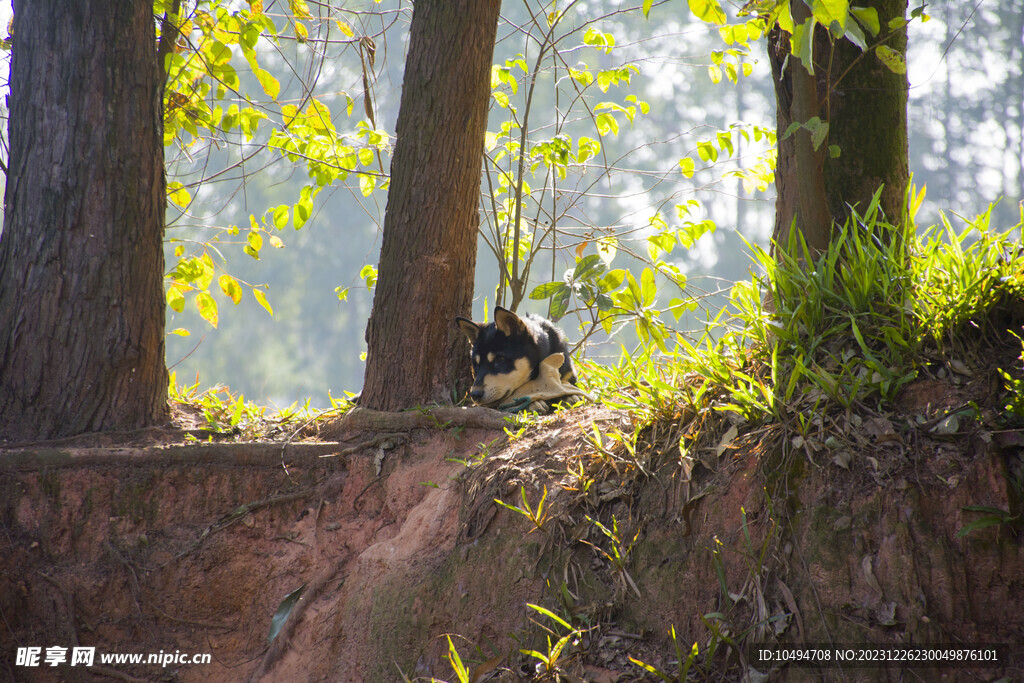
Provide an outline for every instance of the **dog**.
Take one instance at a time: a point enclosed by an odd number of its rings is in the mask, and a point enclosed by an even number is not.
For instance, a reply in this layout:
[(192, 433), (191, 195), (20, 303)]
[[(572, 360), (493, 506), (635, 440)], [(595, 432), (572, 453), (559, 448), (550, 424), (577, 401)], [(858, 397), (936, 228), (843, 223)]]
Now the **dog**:
[(493, 322), (487, 324), (475, 322), (463, 317), (457, 317), (455, 321), (472, 344), (471, 356), (474, 380), (469, 396), (476, 405), (492, 407), (499, 406), (522, 386), (540, 376), (543, 362), (554, 354), (560, 354), (564, 357), (557, 372), (562, 383), (576, 385), (576, 377), (563, 333), (549, 320), (529, 313), (521, 317), (503, 307), (495, 307)]

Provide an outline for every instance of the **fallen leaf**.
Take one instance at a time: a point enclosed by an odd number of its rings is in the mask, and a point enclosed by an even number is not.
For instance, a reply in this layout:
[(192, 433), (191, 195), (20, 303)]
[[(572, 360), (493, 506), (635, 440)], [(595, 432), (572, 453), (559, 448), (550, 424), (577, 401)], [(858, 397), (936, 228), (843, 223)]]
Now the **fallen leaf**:
[(726, 432), (723, 436), (717, 448), (717, 456), (721, 457), (725, 451), (738, 434), (738, 428), (733, 424)]

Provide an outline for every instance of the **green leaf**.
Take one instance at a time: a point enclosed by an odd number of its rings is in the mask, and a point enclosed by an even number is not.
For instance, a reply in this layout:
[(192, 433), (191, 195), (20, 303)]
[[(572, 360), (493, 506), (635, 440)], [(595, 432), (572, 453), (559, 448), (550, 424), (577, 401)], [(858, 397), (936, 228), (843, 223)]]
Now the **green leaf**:
[(698, 154), (703, 161), (708, 162), (713, 162), (717, 161), (718, 155), (718, 151), (711, 142), (706, 141), (698, 143)]
[(276, 99), (280, 91), (280, 86), (279, 82), (275, 77), (265, 70), (261, 68), (255, 68), (254, 72), (261, 86), (266, 94), (272, 99)]
[(610, 134), (614, 135), (618, 134), (619, 127), (614, 115), (608, 112), (601, 112), (595, 119), (598, 130), (602, 136), (606, 136)]
[(684, 312), (697, 310), (699, 304), (694, 300), (686, 300), (678, 298), (673, 298), (669, 304), (669, 310), (673, 315), (676, 321), (678, 321)]
[(615, 39), (613, 35), (609, 33), (603, 33), (592, 26), (587, 29), (584, 35), (584, 44), (603, 50), (606, 53), (610, 53), (615, 44)]
[(652, 261), (656, 261), (661, 255), (671, 253), (676, 243), (676, 236), (670, 232), (663, 232), (648, 237), (648, 251)]
[(724, 131), (720, 131), (716, 135), (720, 149), (731, 157), (734, 153), (734, 145), (733, 145), (731, 133)]
[(557, 292), (563, 289), (568, 289), (568, 286), (563, 282), (559, 281), (555, 281), (539, 285), (529, 295), (531, 299), (538, 300), (546, 299), (552, 296)]
[(817, 21), (827, 28), (837, 37), (842, 37), (846, 30), (849, 11), (849, 0), (813, 0), (811, 7), (812, 14)]
[(677, 238), (683, 247), (689, 249), (704, 235), (716, 231), (716, 224), (712, 221), (707, 219), (699, 222), (687, 222), (677, 233)]
[(599, 254), (592, 254), (578, 260), (572, 276), (573, 281), (592, 279), (604, 273), (606, 268)]
[(726, 23), (726, 17), (717, 0), (688, 0), (690, 11), (698, 18), (706, 22), (718, 25), (722, 25)]
[(231, 275), (223, 274), (218, 280), (220, 286), (223, 293), (231, 299), (235, 305), (240, 303), (242, 295), (242, 289), (238, 282)]
[(282, 601), (272, 617), (270, 628), (267, 641), (268, 645), (273, 642), (280, 632), (300, 598), (307, 584), (303, 584), (297, 589), (288, 594)]
[(275, 228), (279, 229), (283, 229), (289, 220), (289, 207), (283, 204), (276, 207), (273, 211), (273, 216), (272, 218)]
[(195, 279), (196, 286), (202, 290), (207, 290), (210, 286), (213, 280), (215, 272), (215, 267), (212, 259), (208, 253), (204, 252), (203, 256), (198, 260), (202, 268), (201, 275)]
[(858, 24), (854, 22), (848, 24), (845, 34), (845, 37), (855, 44), (861, 51), (867, 51), (867, 40), (863, 32)]
[(173, 181), (167, 184), (168, 197), (172, 202), (181, 207), (187, 206), (191, 200), (191, 196), (187, 189), (186, 190), (181, 182)]
[(569, 71), (570, 77), (584, 87), (589, 86), (594, 80), (592, 73), (584, 69), (578, 69), (570, 67)]
[(876, 54), (885, 66), (893, 72), (899, 74), (905, 74), (907, 70), (906, 60), (904, 55), (884, 45), (880, 45), (875, 48)]
[(828, 122), (821, 121), (818, 117), (814, 117), (808, 125), (810, 129), (814, 151), (817, 151), (828, 136), (829, 126)]
[(449, 651), (447, 656), (459, 681), (469, 681), (470, 677), (469, 672), (463, 663), (449, 635), (447, 636), (449, 645)]
[(359, 174), (359, 180), (360, 190), (363, 196), (366, 197), (373, 193), (376, 186), (376, 180), (374, 176), (363, 174)]
[(877, 10), (871, 7), (850, 7), (850, 12), (859, 24), (873, 36), (877, 36), (880, 31), (880, 25)]
[(649, 13), (653, 3), (653, 0), (643, 0), (642, 7), (642, 11), (646, 19), (649, 15)]
[(577, 163), (582, 164), (591, 157), (595, 157), (600, 151), (601, 147), (600, 142), (594, 139), (582, 135), (577, 141), (578, 148), (577, 157)]
[(372, 265), (367, 264), (362, 267), (359, 274), (366, 284), (367, 288), (372, 289), (375, 285), (377, 281), (377, 269)]
[(527, 603), (527, 606), (543, 615), (548, 617), (566, 629), (572, 630), (572, 626), (566, 621), (546, 608), (532, 603)]
[(185, 300), (181, 290), (172, 285), (167, 291), (166, 295), (168, 306), (173, 310), (180, 313), (184, 310)]
[(625, 279), (626, 273), (625, 269), (618, 269), (607, 272), (598, 282), (598, 285), (602, 292), (610, 292), (618, 289), (622, 284)]
[(254, 287), (252, 291), (254, 296), (260, 305), (272, 316), (273, 314), (273, 310), (266, 297), (263, 291)]
[(260, 232), (256, 230), (250, 230), (247, 237), (247, 243), (250, 248), (258, 254), (258, 253), (262, 248), (263, 241)]
[(654, 273), (650, 268), (644, 268), (641, 274), (641, 282), (642, 306), (649, 307), (653, 305), (655, 301), (657, 290)]
[(571, 290), (567, 285), (564, 289), (556, 293), (552, 298), (549, 311), (549, 317), (554, 321), (558, 321), (567, 311), (571, 294)]
[(313, 206), (311, 195), (311, 188), (307, 186), (302, 189), (298, 203), (294, 205), (293, 222), (294, 227), (297, 231), (306, 223), (312, 214)]
[(795, 26), (791, 38), (791, 53), (798, 58), (808, 72), (813, 75), (814, 73), (813, 58), (813, 39), (814, 29), (817, 23), (816, 17), (812, 16), (800, 25)]
[(197, 308), (201, 316), (210, 324), (217, 329), (219, 319), (218, 316), (218, 308), (215, 299), (208, 293), (204, 291), (198, 293), (195, 300)]
[(687, 178), (692, 178), (695, 171), (695, 163), (691, 157), (683, 157), (679, 162), (679, 167), (680, 165), (682, 175)]

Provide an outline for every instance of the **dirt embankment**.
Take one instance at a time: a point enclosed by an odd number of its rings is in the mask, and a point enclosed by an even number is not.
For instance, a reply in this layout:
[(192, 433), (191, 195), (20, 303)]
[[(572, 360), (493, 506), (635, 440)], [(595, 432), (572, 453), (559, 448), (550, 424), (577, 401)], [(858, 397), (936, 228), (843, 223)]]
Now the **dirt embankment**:
[[(632, 469), (609, 459), (596, 476), (584, 464), (602, 460), (584, 434), (629, 427), (624, 416), (593, 406), (547, 418), (510, 440), (501, 429), (424, 423), (334, 432), (334, 440), (288, 444), (188, 444), (95, 448), (60, 445), (9, 450), (0, 455), (0, 617), (0, 677), (15, 680), (92, 680), (78, 666), (18, 666), (17, 648), (95, 646), (95, 673), (130, 680), (225, 681), (397, 681), (430, 676), (453, 681), (447, 633), (476, 679), (519, 680), (535, 673), (540, 660), (519, 650), (552, 654), (545, 628), (566, 632), (526, 603), (543, 605), (579, 629), (554, 663), (567, 680), (613, 681), (654, 680), (628, 656), (675, 675), (676, 650), (667, 632), (671, 625), (684, 652), (729, 638), (741, 648), (724, 648), (712, 664), (732, 677), (752, 676), (751, 647), (758, 642), (1024, 644), (1024, 545), (1011, 522), (957, 535), (977, 515), (968, 505), (1020, 512), (1007, 472), (1021, 462), (1024, 440), (1018, 432), (992, 434), (976, 428), (938, 435), (910, 428), (900, 415), (858, 424), (866, 440), (846, 454), (818, 449), (769, 428), (741, 430), (727, 442), (716, 437), (688, 481), (683, 481), (676, 450)], [(783, 669), (771, 678), (871, 680), (902, 676), (897, 669)], [(207, 664), (100, 663), (101, 653), (210, 653)], [(997, 668), (944, 670), (947, 680), (1023, 679), (1024, 661)], [(268, 645), (275, 610), (298, 588), (304, 587), (278, 636)], [(496, 497), (523, 508), (522, 492), (540, 524), (493, 503)]]

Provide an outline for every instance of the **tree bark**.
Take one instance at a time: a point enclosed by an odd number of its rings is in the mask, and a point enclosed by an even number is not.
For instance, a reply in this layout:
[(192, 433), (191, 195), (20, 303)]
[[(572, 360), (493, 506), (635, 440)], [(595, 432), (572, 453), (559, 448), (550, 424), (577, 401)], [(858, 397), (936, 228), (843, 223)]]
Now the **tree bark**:
[[(769, 37), (769, 52), (777, 101), (778, 159), (776, 171), (777, 202), (774, 238), (776, 245), (785, 246), (794, 217), (813, 253), (826, 249), (836, 226), (841, 226), (848, 218), (851, 206), (863, 211), (879, 187), (884, 185), (880, 205), (890, 223), (900, 221), (909, 174), (907, 119), (908, 82), (905, 74), (895, 73), (880, 61), (873, 49), (863, 52), (846, 38), (830, 42), (826, 30), (819, 26), (815, 31), (813, 84), (795, 56), (789, 55), (789, 35), (775, 27)], [(907, 0), (869, 0), (861, 4), (877, 10), (882, 31), (879, 38), (867, 38), (871, 47), (878, 41), (905, 56), (907, 38), (906, 29), (888, 30), (889, 19), (906, 16)], [(828, 137), (816, 151), (810, 145), (810, 135), (804, 129), (783, 140), (784, 134), (792, 122), (805, 123), (814, 115), (829, 123)], [(793, 3), (794, 21), (805, 5), (797, 1)], [(839, 157), (833, 158), (826, 151), (831, 144), (839, 148)]]
[(500, 0), (417, 0), (414, 7), (397, 129), (397, 135), (373, 308), (367, 329), (368, 354), (361, 405), (376, 410), (390, 411), (431, 402), (448, 402), (470, 383), (464, 336), (454, 323), (455, 316), (470, 316), (473, 294), (482, 160), (489, 96), (490, 76)]
[(164, 362), (163, 238), (165, 199), (162, 130), (162, 84), (157, 56), (152, 4), (149, 0), (84, 0), (75, 3), (15, 0), (10, 103), (10, 156), (5, 201), (5, 222), (0, 244), (0, 438), (24, 440), (50, 438), (91, 431), (135, 429), (166, 421), (168, 374)]

